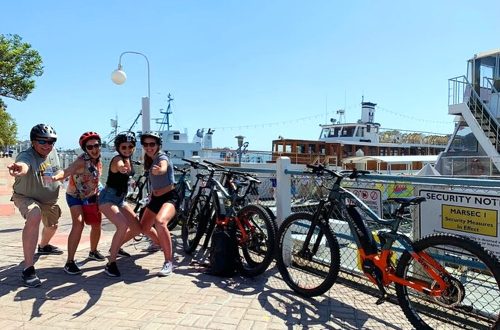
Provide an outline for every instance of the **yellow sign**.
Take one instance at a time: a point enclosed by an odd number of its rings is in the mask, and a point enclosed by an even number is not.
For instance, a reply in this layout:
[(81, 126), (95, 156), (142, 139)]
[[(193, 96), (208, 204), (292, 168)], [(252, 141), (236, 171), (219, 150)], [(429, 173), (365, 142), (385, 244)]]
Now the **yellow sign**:
[(442, 204), (442, 228), (452, 230), (487, 236), (496, 237), (498, 236), (497, 210), (462, 207), (454, 205), (450, 205)]

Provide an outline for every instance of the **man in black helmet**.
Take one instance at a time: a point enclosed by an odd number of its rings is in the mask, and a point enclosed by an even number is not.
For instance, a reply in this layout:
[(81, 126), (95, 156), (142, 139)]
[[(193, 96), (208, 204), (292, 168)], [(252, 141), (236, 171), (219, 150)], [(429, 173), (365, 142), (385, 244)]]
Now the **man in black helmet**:
[(23, 229), (22, 236), (24, 259), (24, 269), (22, 273), (22, 279), (25, 286), (36, 287), (41, 285), (40, 280), (36, 274), (34, 266), (34, 255), (38, 240), (40, 222), (43, 223), (42, 237), (38, 246), (38, 254), (63, 254), (62, 250), (48, 243), (56, 232), (61, 211), (57, 203), (59, 193), (60, 183), (53, 180), (54, 175), (61, 170), (54, 145), (57, 139), (57, 135), (54, 129), (46, 124), (38, 124), (32, 128), (30, 133), (31, 147), (19, 153), (14, 163), (8, 165), (9, 174), (15, 178), (12, 200), (26, 221)]

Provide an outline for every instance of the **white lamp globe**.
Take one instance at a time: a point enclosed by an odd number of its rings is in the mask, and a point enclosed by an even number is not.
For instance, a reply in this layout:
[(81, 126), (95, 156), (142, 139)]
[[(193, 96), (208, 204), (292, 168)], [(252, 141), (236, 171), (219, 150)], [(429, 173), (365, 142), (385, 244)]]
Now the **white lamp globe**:
[(126, 81), (127, 77), (125, 72), (119, 69), (118, 69), (114, 71), (113, 70), (111, 77), (112, 81), (116, 84), (120, 85), (124, 83)]

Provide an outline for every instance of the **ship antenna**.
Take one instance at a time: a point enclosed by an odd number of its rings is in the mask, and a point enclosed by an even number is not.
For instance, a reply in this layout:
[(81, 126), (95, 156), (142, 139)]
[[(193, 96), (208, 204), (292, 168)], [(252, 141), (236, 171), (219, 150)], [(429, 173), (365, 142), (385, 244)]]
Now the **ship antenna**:
[(159, 125), (160, 123), (159, 132), (162, 132), (164, 130), (165, 124), (168, 132), (172, 126), (169, 121), (169, 117), (172, 113), (171, 108), (171, 101), (175, 100), (172, 98), (170, 92), (168, 95), (167, 103), (168, 101), (167, 109), (166, 111), (162, 109), (160, 109), (160, 113), (164, 114), (164, 118), (160, 121), (156, 121)]

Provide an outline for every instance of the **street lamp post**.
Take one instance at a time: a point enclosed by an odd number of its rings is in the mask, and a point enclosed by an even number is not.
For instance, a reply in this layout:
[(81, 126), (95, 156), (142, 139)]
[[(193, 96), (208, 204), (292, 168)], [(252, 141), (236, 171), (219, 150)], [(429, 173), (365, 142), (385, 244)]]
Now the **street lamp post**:
[(142, 53), (133, 51), (126, 51), (121, 53), (119, 59), (118, 68), (112, 72), (111, 78), (114, 83), (120, 85), (124, 83), (127, 78), (126, 73), (122, 69), (121, 61), (124, 54), (135, 54), (143, 56), (146, 60), (147, 64), (147, 70), (148, 86), (147, 97), (142, 97), (142, 106), (141, 110), (142, 118), (142, 131), (145, 132), (150, 130), (150, 68), (149, 61), (146, 55)]
[(249, 144), (248, 142), (244, 142), (244, 139), (245, 137), (241, 135), (235, 136), (236, 140), (237, 138), (238, 150), (237, 148), (238, 160), (239, 166), (241, 166), (241, 163), (242, 153), (245, 151)]

